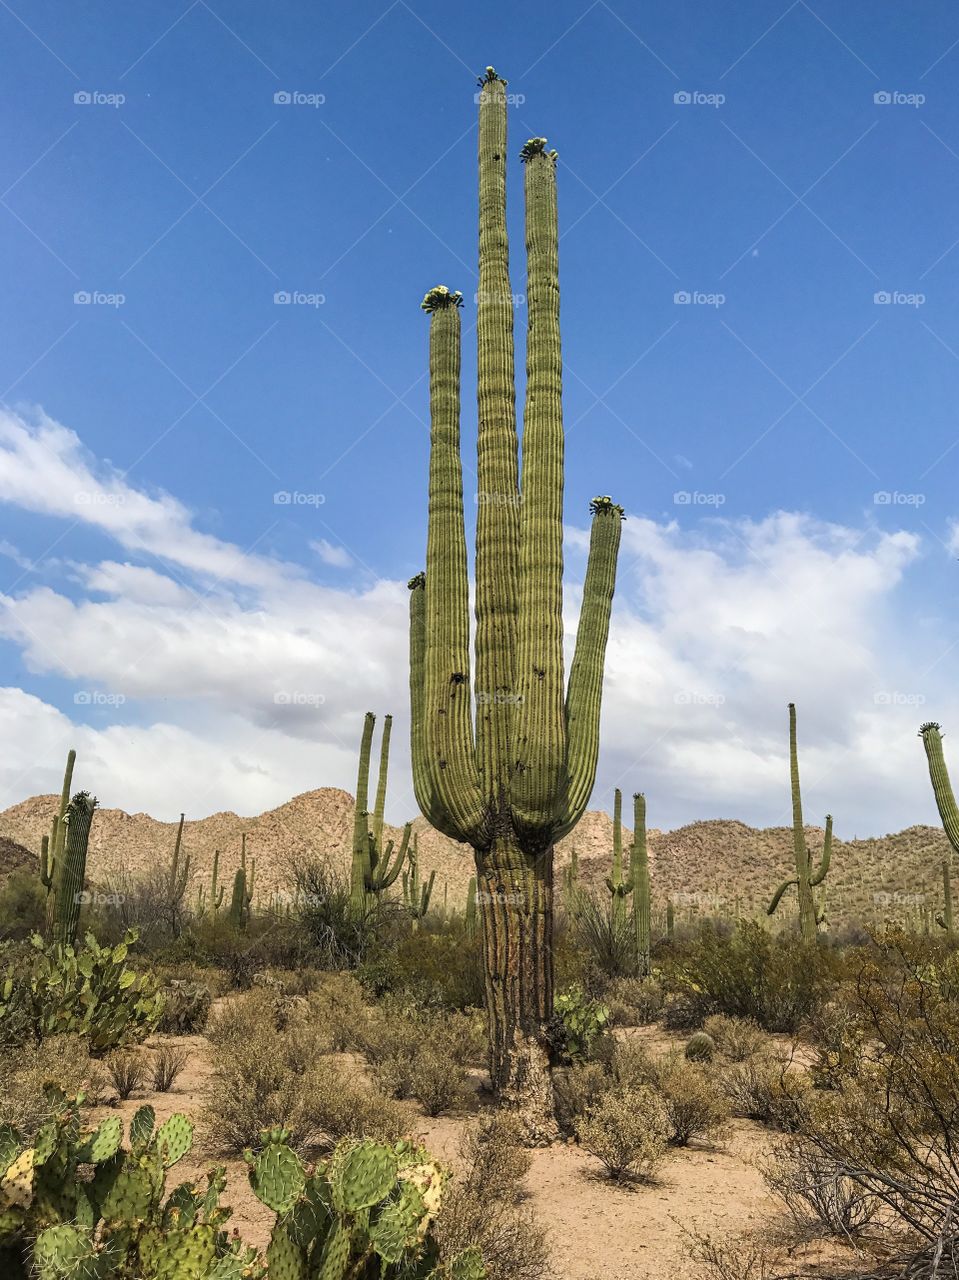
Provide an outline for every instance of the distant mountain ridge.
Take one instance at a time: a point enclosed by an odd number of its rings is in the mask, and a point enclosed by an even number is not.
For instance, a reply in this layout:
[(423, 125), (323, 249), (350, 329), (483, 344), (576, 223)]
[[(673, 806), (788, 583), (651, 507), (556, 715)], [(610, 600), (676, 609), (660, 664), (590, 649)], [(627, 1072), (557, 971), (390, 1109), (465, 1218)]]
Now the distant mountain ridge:
[[(757, 914), (763, 910), (776, 886), (792, 872), (792, 831), (785, 827), (755, 829), (735, 819), (698, 820), (673, 831), (649, 830), (649, 848), (654, 901), (661, 910), (667, 896), (674, 900), (678, 919), (699, 914)], [(228, 888), (240, 856), (241, 835), (246, 832), (248, 856), (257, 860), (256, 905), (289, 886), (289, 862), (301, 856), (322, 856), (343, 872), (349, 867), (354, 801), (343, 789), (323, 788), (300, 794), (276, 808), (250, 818), (225, 811), (184, 823), (183, 849), (191, 858), (192, 895), (209, 880), (215, 850), (220, 850), (220, 879)], [(933, 910), (941, 908), (941, 862), (951, 851), (941, 828), (917, 826), (881, 837), (834, 842), (833, 865), (825, 885), (825, 903), (830, 919), (904, 917), (917, 910), (920, 894)], [(107, 808), (97, 810), (91, 834), (88, 878), (103, 884), (122, 866), (134, 872), (169, 863), (178, 824)], [(422, 872), (438, 871), (433, 904), (462, 907), (473, 870), (472, 851), (434, 831), (421, 816), (414, 823)], [(41, 834), (48, 831), (59, 796), (30, 797), (0, 813), (0, 876), (38, 857)], [(613, 824), (606, 812), (590, 811), (557, 849), (557, 885), (575, 847), (583, 885), (600, 890), (609, 871)], [(822, 848), (822, 829), (807, 827), (807, 840), (815, 852)], [(788, 894), (779, 912), (791, 910)], [(388, 827), (388, 834), (398, 839), (400, 830)]]

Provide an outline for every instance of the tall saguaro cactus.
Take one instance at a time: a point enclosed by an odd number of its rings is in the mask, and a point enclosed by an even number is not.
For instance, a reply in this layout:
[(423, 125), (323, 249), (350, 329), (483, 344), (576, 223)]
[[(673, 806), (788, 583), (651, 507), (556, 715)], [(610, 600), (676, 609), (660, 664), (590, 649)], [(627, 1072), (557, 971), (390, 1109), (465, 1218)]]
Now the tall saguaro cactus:
[(630, 855), (633, 916), (636, 944), (638, 975), (646, 978), (651, 973), (651, 900), (646, 825), (646, 800), (642, 792), (633, 795), (634, 807), (634, 832)]
[(392, 715), (385, 716), (381, 745), (375, 804), (372, 815), (368, 810), (369, 769), (375, 718), (373, 712), (366, 712), (361, 740), (354, 817), (351, 874), (351, 898), (355, 907), (362, 910), (395, 883), (407, 858), (412, 827), (409, 823), (405, 825), (398, 850), (394, 853), (394, 841), (383, 842), (384, 818), (392, 721)]
[(75, 940), (83, 893), (89, 835), (97, 800), (86, 792), (82, 791), (75, 794), (66, 809), (61, 825), (63, 832), (57, 859), (52, 938), (55, 943), (71, 946)]
[(56, 883), (58, 860), (58, 854), (62, 856), (65, 827), (64, 822), (69, 802), (76, 757), (76, 750), (71, 748), (68, 752), (57, 813), (53, 817), (49, 837), (43, 837), (41, 841), (40, 878), (47, 892), (46, 915), (47, 932), (52, 933), (56, 901)]
[(789, 714), (790, 770), (792, 802), (793, 836), (796, 877), (785, 881), (776, 891), (767, 909), (769, 917), (774, 914), (786, 890), (793, 886), (797, 887), (802, 939), (807, 942), (815, 942), (824, 916), (817, 910), (813, 889), (823, 882), (829, 870), (831, 859), (833, 818), (827, 814), (823, 850), (818, 868), (814, 872), (812, 855), (806, 843), (802, 811), (798, 758), (795, 703), (788, 706)]
[(551, 1072), (553, 848), (583, 814), (595, 779), (603, 669), (623, 510), (606, 497), (593, 500), (591, 541), (580, 622), (568, 686), (564, 676), (562, 603), (563, 452), (555, 153), (538, 137), (524, 146), (527, 268), (527, 369), (521, 475), (515, 404), (513, 325), (506, 224), (506, 84), (488, 67), (479, 96), (478, 463), (475, 569), (475, 724), (471, 694), (469, 599), (460, 438), (460, 295), (440, 286), (427, 293), (422, 306), (430, 315), (431, 444), (426, 572), (410, 582), (412, 744), (413, 780), (419, 807), (434, 827), (474, 849), (485, 965), (491, 1078), (501, 1101), (518, 1112), (530, 1141), (549, 1141), (556, 1133)]
[[(943, 752), (941, 726), (935, 722), (926, 722), (921, 726), (918, 734), (922, 737), (938, 812), (951, 847), (955, 852), (959, 853), (959, 814)], [(950, 865), (948, 859), (944, 859), (942, 868), (944, 909), (937, 917), (937, 922), (951, 934), (953, 933), (953, 920)]]

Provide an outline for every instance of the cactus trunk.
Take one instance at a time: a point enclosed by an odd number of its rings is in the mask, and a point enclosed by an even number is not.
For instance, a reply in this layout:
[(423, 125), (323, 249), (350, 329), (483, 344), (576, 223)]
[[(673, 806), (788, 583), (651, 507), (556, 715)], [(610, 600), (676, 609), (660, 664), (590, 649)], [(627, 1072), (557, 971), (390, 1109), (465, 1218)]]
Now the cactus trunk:
[(555, 1137), (551, 1075), (553, 847), (581, 818), (595, 779), (603, 665), (623, 511), (607, 498), (596, 499), (581, 617), (568, 688), (564, 678), (562, 598), (563, 462), (555, 153), (546, 151), (544, 139), (532, 139), (524, 149), (527, 242), (527, 372), (520, 490), (506, 215), (506, 85), (490, 67), (481, 83), (479, 136), (478, 449), (478, 510), (476, 540), (476, 716), (474, 724), (470, 676), (469, 591), (460, 440), (460, 295), (440, 286), (428, 292), (422, 306), (430, 315), (430, 388), (431, 434), (426, 572), (410, 581), (410, 666), (413, 779), (418, 805), (432, 826), (474, 849), (485, 963), (491, 1077), (501, 1100), (517, 1112), (531, 1142)]

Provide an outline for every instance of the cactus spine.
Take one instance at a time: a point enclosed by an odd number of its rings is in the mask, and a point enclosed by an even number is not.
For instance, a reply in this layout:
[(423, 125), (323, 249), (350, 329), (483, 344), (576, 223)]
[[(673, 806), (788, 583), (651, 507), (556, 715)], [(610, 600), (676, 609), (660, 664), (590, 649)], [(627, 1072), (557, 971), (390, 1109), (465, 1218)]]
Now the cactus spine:
[(626, 882), (623, 877), (622, 837), (622, 792), (617, 788), (614, 793), (613, 838), (613, 852), (612, 875), (606, 878), (606, 886), (611, 896), (611, 915), (614, 926), (623, 927), (626, 921), (626, 897), (632, 894), (634, 888), (632, 877)]
[(398, 850), (394, 853), (394, 840), (383, 842), (384, 819), (392, 719), (390, 715), (384, 717), (375, 805), (372, 816), (368, 810), (369, 768), (375, 718), (373, 712), (366, 712), (361, 739), (354, 816), (351, 873), (351, 898), (355, 908), (363, 912), (398, 879), (408, 855), (412, 824), (405, 824)]
[(524, 146), (527, 266), (527, 368), (521, 478), (519, 473), (506, 208), (506, 83), (488, 67), (479, 96), (478, 464), (475, 590), (476, 720), (472, 708), (468, 579), (460, 440), (460, 295), (442, 286), (432, 289), (421, 304), (430, 317), (430, 386), (431, 436), (426, 572), (410, 582), (412, 745), (414, 787), (420, 809), (434, 827), (474, 848), (484, 948), (491, 1080), (502, 1103), (516, 1110), (530, 1142), (555, 1137), (549, 1028), (552, 1012), (553, 844), (577, 825), (595, 780), (603, 666), (623, 511), (608, 498), (594, 499), (591, 543), (578, 636), (568, 686), (564, 687), (562, 595), (563, 451), (555, 153), (538, 137)]
[(796, 877), (785, 881), (776, 891), (767, 909), (767, 915), (772, 916), (787, 889), (796, 885), (798, 894), (801, 936), (806, 943), (815, 942), (824, 917), (817, 908), (813, 889), (823, 882), (829, 870), (831, 858), (833, 818), (827, 814), (823, 850), (818, 868), (813, 872), (812, 854), (806, 843), (803, 821), (798, 758), (795, 704), (788, 705), (789, 717), (790, 771), (793, 821), (793, 837)]
[(651, 901), (646, 829), (646, 801), (642, 792), (633, 795), (634, 807), (634, 832), (630, 858), (633, 893), (632, 903), (637, 957), (637, 969), (640, 977), (648, 977), (651, 970)]

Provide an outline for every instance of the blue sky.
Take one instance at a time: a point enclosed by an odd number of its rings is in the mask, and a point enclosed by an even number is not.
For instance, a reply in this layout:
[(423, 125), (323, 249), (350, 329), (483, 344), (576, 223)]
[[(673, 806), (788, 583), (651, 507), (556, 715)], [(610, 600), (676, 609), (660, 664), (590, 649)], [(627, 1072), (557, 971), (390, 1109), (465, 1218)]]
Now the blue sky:
[[(0, 807), (55, 783), (63, 750), (75, 739), (102, 802), (158, 813), (258, 810), (314, 785), (351, 785), (355, 740), (366, 707), (405, 719), (405, 580), (423, 564), (427, 441), (425, 289), (440, 281), (465, 293), (464, 424), (468, 463), (474, 440), (471, 325), (476, 253), (475, 74), (491, 61), (509, 80), (511, 151), (541, 133), (559, 150), (571, 632), (589, 497), (611, 492), (629, 511), (611, 656), (597, 807), (608, 807), (613, 784), (649, 792), (651, 821), (664, 827), (710, 815), (784, 821), (785, 701), (800, 702), (811, 817), (832, 807), (841, 836), (935, 820), (915, 727), (925, 717), (959, 722), (954, 667), (959, 370), (959, 101), (959, 14), (947, 3), (554, 3), (547, 7), (432, 3), (91, 3), (77, 9), (35, 0), (0, 7), (6, 109), (3, 128), (0, 493), (0, 713), (7, 743)], [(525, 322), (520, 164), (513, 162), (510, 217), (518, 331)], [(393, 817), (411, 810), (405, 750), (397, 750)], [(278, 505), (277, 491), (311, 497)]]

